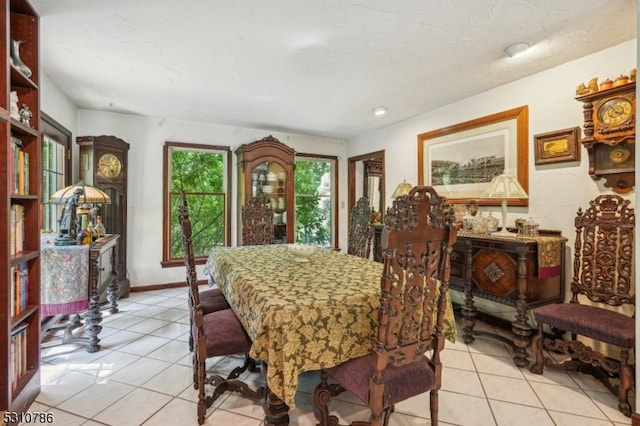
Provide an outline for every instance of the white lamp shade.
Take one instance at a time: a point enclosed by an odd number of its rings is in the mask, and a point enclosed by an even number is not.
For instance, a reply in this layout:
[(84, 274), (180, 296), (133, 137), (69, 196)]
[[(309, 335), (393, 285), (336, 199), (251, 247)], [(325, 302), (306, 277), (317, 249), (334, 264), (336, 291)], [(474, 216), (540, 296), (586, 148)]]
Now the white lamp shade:
[(79, 196), (78, 203), (81, 204), (93, 204), (98, 203), (107, 204), (111, 202), (108, 194), (99, 189), (89, 185), (80, 182), (78, 183), (61, 189), (53, 193), (50, 197), (49, 201), (62, 204), (69, 198), (72, 196), (77, 189), (81, 189), (84, 192)]
[(498, 176), (493, 179), (485, 191), (481, 195), (482, 198), (506, 199), (513, 198), (528, 198), (527, 194), (518, 181), (516, 177), (506, 173)]

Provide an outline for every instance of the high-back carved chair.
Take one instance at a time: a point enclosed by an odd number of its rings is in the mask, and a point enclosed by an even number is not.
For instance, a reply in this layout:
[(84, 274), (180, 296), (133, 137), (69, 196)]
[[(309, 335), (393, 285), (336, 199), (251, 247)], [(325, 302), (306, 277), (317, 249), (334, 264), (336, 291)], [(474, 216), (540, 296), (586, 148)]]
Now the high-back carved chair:
[(274, 231), (273, 222), (273, 212), (269, 198), (265, 196), (257, 196), (250, 199), (246, 205), (242, 209), (242, 243), (244, 246), (255, 245), (261, 245), (272, 244)]
[(350, 254), (365, 258), (369, 258), (371, 247), (372, 230), (370, 224), (373, 210), (370, 206), (369, 201), (367, 197), (361, 197), (352, 209), (349, 227), (348, 242), (348, 254)]
[[(631, 406), (628, 400), (629, 390), (633, 387), (634, 373), (629, 363), (630, 352), (635, 346), (635, 318), (609, 308), (624, 305), (635, 305), (633, 273), (633, 250), (635, 214), (628, 201), (617, 195), (601, 195), (590, 202), (590, 206), (584, 211), (580, 208), (575, 219), (576, 234), (572, 281), (571, 285), (572, 297), (569, 303), (547, 305), (533, 310), (534, 316), (538, 324), (538, 334), (532, 339), (531, 347), (535, 355), (535, 361), (531, 368), (532, 373), (542, 374), (544, 366), (591, 373), (601, 380), (611, 392), (618, 395), (620, 412), (631, 416)], [(582, 336), (611, 345), (619, 348), (619, 358), (614, 359), (585, 345), (577, 336)], [(571, 333), (571, 340), (547, 337), (542, 331), (545, 324), (553, 329)], [(543, 348), (571, 356), (565, 362), (558, 364), (552, 358), (543, 356)], [(620, 379), (617, 386), (610, 379)]]
[[(180, 220), (185, 261), (189, 299), (190, 317), (192, 325), (191, 332), (194, 344), (193, 362), (194, 386), (198, 391), (197, 416), (199, 425), (204, 423), (206, 411), (225, 391), (236, 391), (251, 398), (260, 399), (265, 398), (265, 388), (261, 387), (255, 390), (251, 389), (247, 384), (237, 378), (246, 370), (255, 367), (254, 361), (246, 355), (249, 351), (252, 343), (238, 319), (230, 308), (215, 311), (205, 315), (202, 310), (193, 250), (192, 237), (192, 229), (185, 195), (182, 193), (182, 202), (180, 212)], [(234, 354), (245, 354), (245, 360), (243, 365), (235, 368), (225, 377), (215, 373), (207, 375), (205, 363), (207, 358), (224, 356)], [(210, 393), (206, 392), (205, 385), (213, 385), (213, 389)]]
[[(396, 403), (430, 390), (431, 425), (438, 425), (438, 391), (441, 386), (442, 367), (440, 353), (444, 347), (443, 325), (450, 272), (450, 256), (456, 237), (453, 209), (445, 213), (441, 208), (442, 198), (430, 187), (414, 187), (407, 196), (399, 196), (388, 210), (382, 235), (384, 265), (381, 280), (380, 304), (374, 349), (370, 354), (321, 371), (321, 380), (313, 396), (322, 426), (339, 424), (337, 417), (329, 414), (328, 404), (331, 398), (348, 390), (370, 409), (371, 415), (368, 422), (353, 422), (352, 425), (387, 425)], [(328, 376), (332, 377), (336, 383), (328, 384)]]
[[(200, 304), (204, 315), (213, 312), (230, 308), (230, 306), (220, 291), (217, 287), (214, 287), (200, 292)], [(181, 197), (182, 208), (186, 211), (188, 211), (187, 199), (185, 194), (182, 192)], [(190, 333), (188, 345), (191, 353), (193, 350), (193, 339)], [(186, 250), (184, 254), (185, 258), (187, 262), (186, 256), (187, 256)]]

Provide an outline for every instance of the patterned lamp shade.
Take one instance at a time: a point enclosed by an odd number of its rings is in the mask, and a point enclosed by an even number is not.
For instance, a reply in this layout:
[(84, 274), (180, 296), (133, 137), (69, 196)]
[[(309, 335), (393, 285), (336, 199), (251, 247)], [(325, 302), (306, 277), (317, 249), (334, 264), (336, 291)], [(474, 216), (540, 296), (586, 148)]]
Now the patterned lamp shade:
[(66, 200), (72, 196), (77, 189), (81, 189), (83, 193), (79, 196), (78, 203), (81, 204), (107, 204), (111, 202), (109, 195), (101, 190), (92, 186), (84, 184), (82, 181), (74, 185), (68, 186), (57, 191), (51, 195), (49, 201), (55, 203), (63, 204)]
[(395, 199), (400, 196), (407, 195), (413, 187), (411, 184), (410, 184), (405, 180), (403, 180), (403, 182), (399, 184), (393, 193), (391, 197), (391, 198)]

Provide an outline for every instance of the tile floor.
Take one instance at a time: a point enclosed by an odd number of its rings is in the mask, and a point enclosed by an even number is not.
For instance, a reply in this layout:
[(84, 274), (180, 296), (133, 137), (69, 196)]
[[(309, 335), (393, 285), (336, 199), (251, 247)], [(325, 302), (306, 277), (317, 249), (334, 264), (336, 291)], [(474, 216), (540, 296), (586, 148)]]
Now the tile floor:
[[(191, 383), (191, 357), (187, 347), (188, 319), (185, 288), (133, 293), (130, 297), (120, 301), (121, 312), (104, 317), (101, 336), (103, 348), (92, 355), (76, 345), (64, 345), (42, 350), (42, 389), (29, 411), (50, 411), (54, 413), (54, 424), (60, 426), (87, 425), (196, 425), (196, 394)], [(480, 338), (467, 347), (461, 340), (454, 344), (448, 342), (443, 355), (443, 387), (440, 393), (440, 425), (581, 425), (631, 425), (630, 419), (618, 412), (616, 399), (598, 382), (589, 376), (550, 371), (541, 376), (515, 366), (505, 345), (494, 339)], [(263, 414), (261, 405), (232, 394), (224, 394), (207, 413), (206, 425), (261, 426)], [(301, 379), (295, 407), (290, 413), (291, 425), (315, 425), (312, 407), (312, 392), (318, 380), (317, 373), (305, 373)], [(394, 426), (428, 424), (428, 393), (398, 405), (390, 423)], [(345, 396), (332, 404), (347, 421), (366, 415), (366, 409)], [(220, 359), (210, 364), (212, 369), (227, 370), (230, 359)], [(247, 375), (252, 380), (261, 381), (259, 374)]]

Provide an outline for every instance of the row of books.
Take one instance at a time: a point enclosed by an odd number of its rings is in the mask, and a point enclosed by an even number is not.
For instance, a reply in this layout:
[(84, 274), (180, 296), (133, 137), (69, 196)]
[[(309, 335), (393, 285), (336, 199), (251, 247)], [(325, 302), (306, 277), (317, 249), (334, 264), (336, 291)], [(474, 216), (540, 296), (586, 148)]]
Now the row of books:
[(11, 385), (12, 391), (16, 391), (19, 379), (28, 371), (27, 360), (27, 338), (28, 324), (22, 324), (11, 331), (10, 346), (11, 374)]
[(10, 252), (12, 256), (22, 253), (25, 249), (25, 229), (24, 210), (24, 206), (19, 204), (12, 204), (10, 210)]
[(10, 188), (12, 194), (24, 195), (29, 194), (29, 153), (25, 152), (22, 141), (18, 138), (12, 136), (12, 141), (10, 153), (10, 171), (9, 175), (10, 181)]
[(26, 261), (17, 265), (11, 267), (11, 311), (11, 316), (15, 316), (21, 313), (28, 306), (29, 270)]

